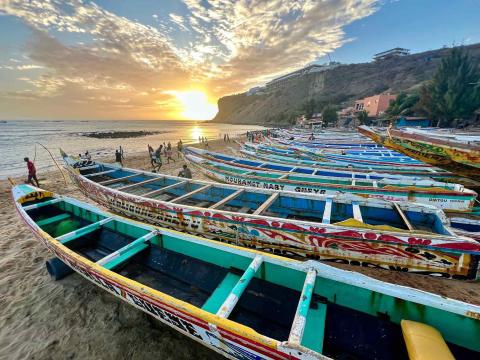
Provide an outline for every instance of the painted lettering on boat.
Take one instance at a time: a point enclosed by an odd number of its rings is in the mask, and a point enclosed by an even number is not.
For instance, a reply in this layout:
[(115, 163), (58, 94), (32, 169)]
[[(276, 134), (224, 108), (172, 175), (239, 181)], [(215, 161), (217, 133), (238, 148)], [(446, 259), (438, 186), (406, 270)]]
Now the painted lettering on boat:
[(299, 186), (294, 188), (295, 192), (310, 193), (321, 194), (325, 194), (326, 192), (326, 190), (322, 189), (318, 189), (306, 187), (301, 187)]
[(114, 284), (101, 277), (100, 277), (62, 256), (62, 260), (66, 262), (71, 267), (91, 281), (106, 290), (112, 292), (117, 296), (122, 298), (129, 303), (136, 306), (157, 318), (167, 323), (178, 330), (185, 332), (203, 342), (217, 349), (220, 353), (225, 353), (236, 358), (245, 359), (260, 359), (265, 358), (252, 350), (238, 344), (234, 344), (202, 327), (189, 322), (162, 308), (130, 292), (126, 289), (118, 287)]

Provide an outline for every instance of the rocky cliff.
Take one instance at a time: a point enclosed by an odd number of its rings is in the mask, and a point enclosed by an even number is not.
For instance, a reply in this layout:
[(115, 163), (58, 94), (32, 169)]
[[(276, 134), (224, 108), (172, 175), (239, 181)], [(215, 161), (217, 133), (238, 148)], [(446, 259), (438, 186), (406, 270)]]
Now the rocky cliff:
[[(394, 93), (404, 90), (411, 90), (430, 78), (441, 59), (448, 54), (449, 49), (445, 48), (391, 59), (367, 63), (343, 65), (324, 72), (308, 74), (292, 81), (288, 87), (268, 94), (247, 96), (246, 93), (222, 97), (218, 101), (219, 112), (212, 121), (218, 122), (240, 124), (274, 124), (279, 125), (286, 122), (289, 114), (299, 111), (307, 100), (312, 99), (326, 103), (330, 103), (344, 106), (353, 105), (353, 100), (387, 91)], [(480, 44), (465, 46), (472, 56), (480, 60)]]

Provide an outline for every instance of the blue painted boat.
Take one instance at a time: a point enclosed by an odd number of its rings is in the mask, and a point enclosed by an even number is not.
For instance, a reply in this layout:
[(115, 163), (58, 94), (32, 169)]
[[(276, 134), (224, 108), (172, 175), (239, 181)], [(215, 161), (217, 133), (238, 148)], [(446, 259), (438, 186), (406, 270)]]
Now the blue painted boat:
[(107, 208), (128, 217), (201, 235), (209, 238), (295, 257), (305, 257), (364, 266), (415, 272), (459, 279), (476, 277), (480, 255), (480, 244), (465, 236), (460, 236), (449, 226), (444, 213), (435, 207), (411, 203), (395, 203), (344, 195), (326, 197), (312, 194), (286, 192), (193, 180), (100, 163), (85, 164), (64, 154), (67, 171), (74, 182), (84, 194)]

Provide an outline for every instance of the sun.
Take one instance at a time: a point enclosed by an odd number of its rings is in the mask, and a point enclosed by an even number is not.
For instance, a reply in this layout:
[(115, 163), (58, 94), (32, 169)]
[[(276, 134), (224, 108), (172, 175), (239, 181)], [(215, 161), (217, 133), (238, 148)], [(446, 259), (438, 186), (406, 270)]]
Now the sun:
[(209, 120), (213, 118), (217, 112), (217, 105), (209, 102), (208, 98), (204, 92), (196, 90), (192, 90), (190, 91), (177, 91), (174, 93), (177, 99), (181, 104), (182, 109), (181, 116), (186, 119), (193, 120)]

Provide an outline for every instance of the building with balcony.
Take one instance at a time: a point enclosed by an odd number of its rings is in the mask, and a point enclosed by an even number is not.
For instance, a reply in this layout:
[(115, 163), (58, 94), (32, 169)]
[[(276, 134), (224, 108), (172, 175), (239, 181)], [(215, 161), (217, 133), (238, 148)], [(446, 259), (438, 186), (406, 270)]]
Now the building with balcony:
[(383, 114), (386, 111), (390, 104), (390, 102), (396, 99), (396, 95), (392, 95), (388, 93), (376, 95), (355, 101), (354, 108), (356, 112), (362, 111), (366, 111), (369, 117), (376, 117)]
[(401, 48), (397, 47), (386, 51), (375, 54), (373, 58), (376, 61), (384, 60), (400, 56), (405, 56), (410, 54), (410, 50), (409, 49)]

